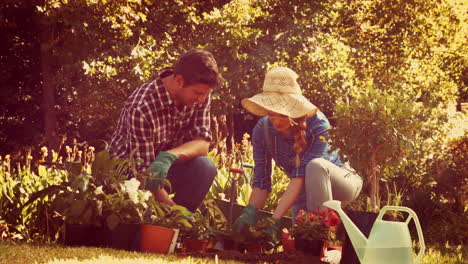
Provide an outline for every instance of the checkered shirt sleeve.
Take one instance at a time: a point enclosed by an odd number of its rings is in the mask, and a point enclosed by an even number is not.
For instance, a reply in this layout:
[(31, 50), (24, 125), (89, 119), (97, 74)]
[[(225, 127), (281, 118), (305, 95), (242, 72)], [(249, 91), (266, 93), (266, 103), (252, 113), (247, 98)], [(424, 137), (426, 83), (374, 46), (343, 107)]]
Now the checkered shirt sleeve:
[(254, 168), (254, 172), (252, 187), (266, 190), (271, 193), (271, 185), (272, 163), (272, 157), (269, 153), (265, 144), (264, 129), (263, 130), (265, 116), (258, 121), (256, 126), (254, 127), (252, 135), (253, 155), (254, 160), (255, 164)]
[(127, 127), (129, 131), (126, 135), (128, 136), (127, 141), (129, 145), (129, 149), (133, 151), (133, 157), (135, 160), (142, 159), (142, 163), (137, 163), (137, 170), (142, 171), (147, 168), (148, 168), (150, 163), (155, 160), (155, 151), (153, 141), (153, 132), (151, 128), (150, 124), (145, 115), (139, 108), (136, 108), (131, 110), (128, 117), (128, 121), (129, 123)]
[(199, 107), (194, 114), (193, 121), (191, 125), (191, 129), (188, 132), (189, 137), (188, 140), (192, 140), (196, 138), (202, 138), (208, 141), (212, 141), (212, 135), (210, 129), (210, 119), (211, 121), (210, 115), (211, 99), (208, 95), (206, 102)]

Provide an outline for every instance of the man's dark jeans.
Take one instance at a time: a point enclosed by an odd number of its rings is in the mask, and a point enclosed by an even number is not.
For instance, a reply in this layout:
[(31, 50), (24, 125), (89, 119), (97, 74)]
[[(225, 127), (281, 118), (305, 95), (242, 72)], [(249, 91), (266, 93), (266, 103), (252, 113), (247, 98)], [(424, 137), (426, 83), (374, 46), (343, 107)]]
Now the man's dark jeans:
[(183, 163), (174, 163), (169, 170), (167, 179), (171, 182), (172, 190), (175, 195), (173, 199), (176, 204), (184, 206), (193, 213), (201, 203), (208, 192), (212, 184), (217, 173), (217, 170), (212, 160), (204, 155)]

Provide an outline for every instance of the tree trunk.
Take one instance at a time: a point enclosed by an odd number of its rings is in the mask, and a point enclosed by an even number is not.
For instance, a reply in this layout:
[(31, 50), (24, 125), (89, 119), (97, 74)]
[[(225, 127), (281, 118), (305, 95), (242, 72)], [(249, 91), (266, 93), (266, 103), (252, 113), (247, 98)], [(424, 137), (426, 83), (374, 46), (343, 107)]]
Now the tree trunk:
[[(42, 23), (39, 23), (40, 53), (43, 96), (42, 106), (44, 130), (46, 142), (48, 149), (58, 151), (59, 140), (57, 134), (57, 115), (55, 109), (55, 80), (51, 63), (52, 52), (52, 48), (54, 41), (53, 30), (49, 28)], [(52, 155), (48, 156), (52, 158)]]
[(379, 209), (379, 174), (376, 172), (378, 171), (376, 161), (376, 152), (373, 152), (371, 156), (371, 162), (370, 171), (368, 171), (370, 187), (370, 206), (372, 211), (377, 212)]

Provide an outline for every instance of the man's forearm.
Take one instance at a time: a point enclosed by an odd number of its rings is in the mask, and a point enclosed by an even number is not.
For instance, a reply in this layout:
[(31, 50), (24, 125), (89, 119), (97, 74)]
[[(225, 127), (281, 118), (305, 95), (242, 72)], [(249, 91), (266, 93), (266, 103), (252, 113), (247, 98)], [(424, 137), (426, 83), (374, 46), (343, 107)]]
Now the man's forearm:
[(204, 139), (198, 138), (191, 141), (185, 143), (175, 148), (165, 151), (176, 155), (180, 158), (175, 162), (182, 162), (193, 159), (195, 157), (207, 155), (209, 148), (209, 142)]

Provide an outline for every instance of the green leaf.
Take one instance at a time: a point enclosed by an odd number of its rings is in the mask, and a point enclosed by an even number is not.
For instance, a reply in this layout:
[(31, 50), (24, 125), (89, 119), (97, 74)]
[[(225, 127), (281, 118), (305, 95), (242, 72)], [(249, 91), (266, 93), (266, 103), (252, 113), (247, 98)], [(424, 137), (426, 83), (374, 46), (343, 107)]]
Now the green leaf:
[(81, 217), (86, 207), (87, 202), (84, 200), (74, 200), (70, 205), (70, 216), (75, 217)]
[(47, 172), (47, 168), (45, 166), (41, 165), (39, 165), (38, 168), (38, 172), (39, 176), (43, 177), (43, 178), (47, 177), (48, 173)]

